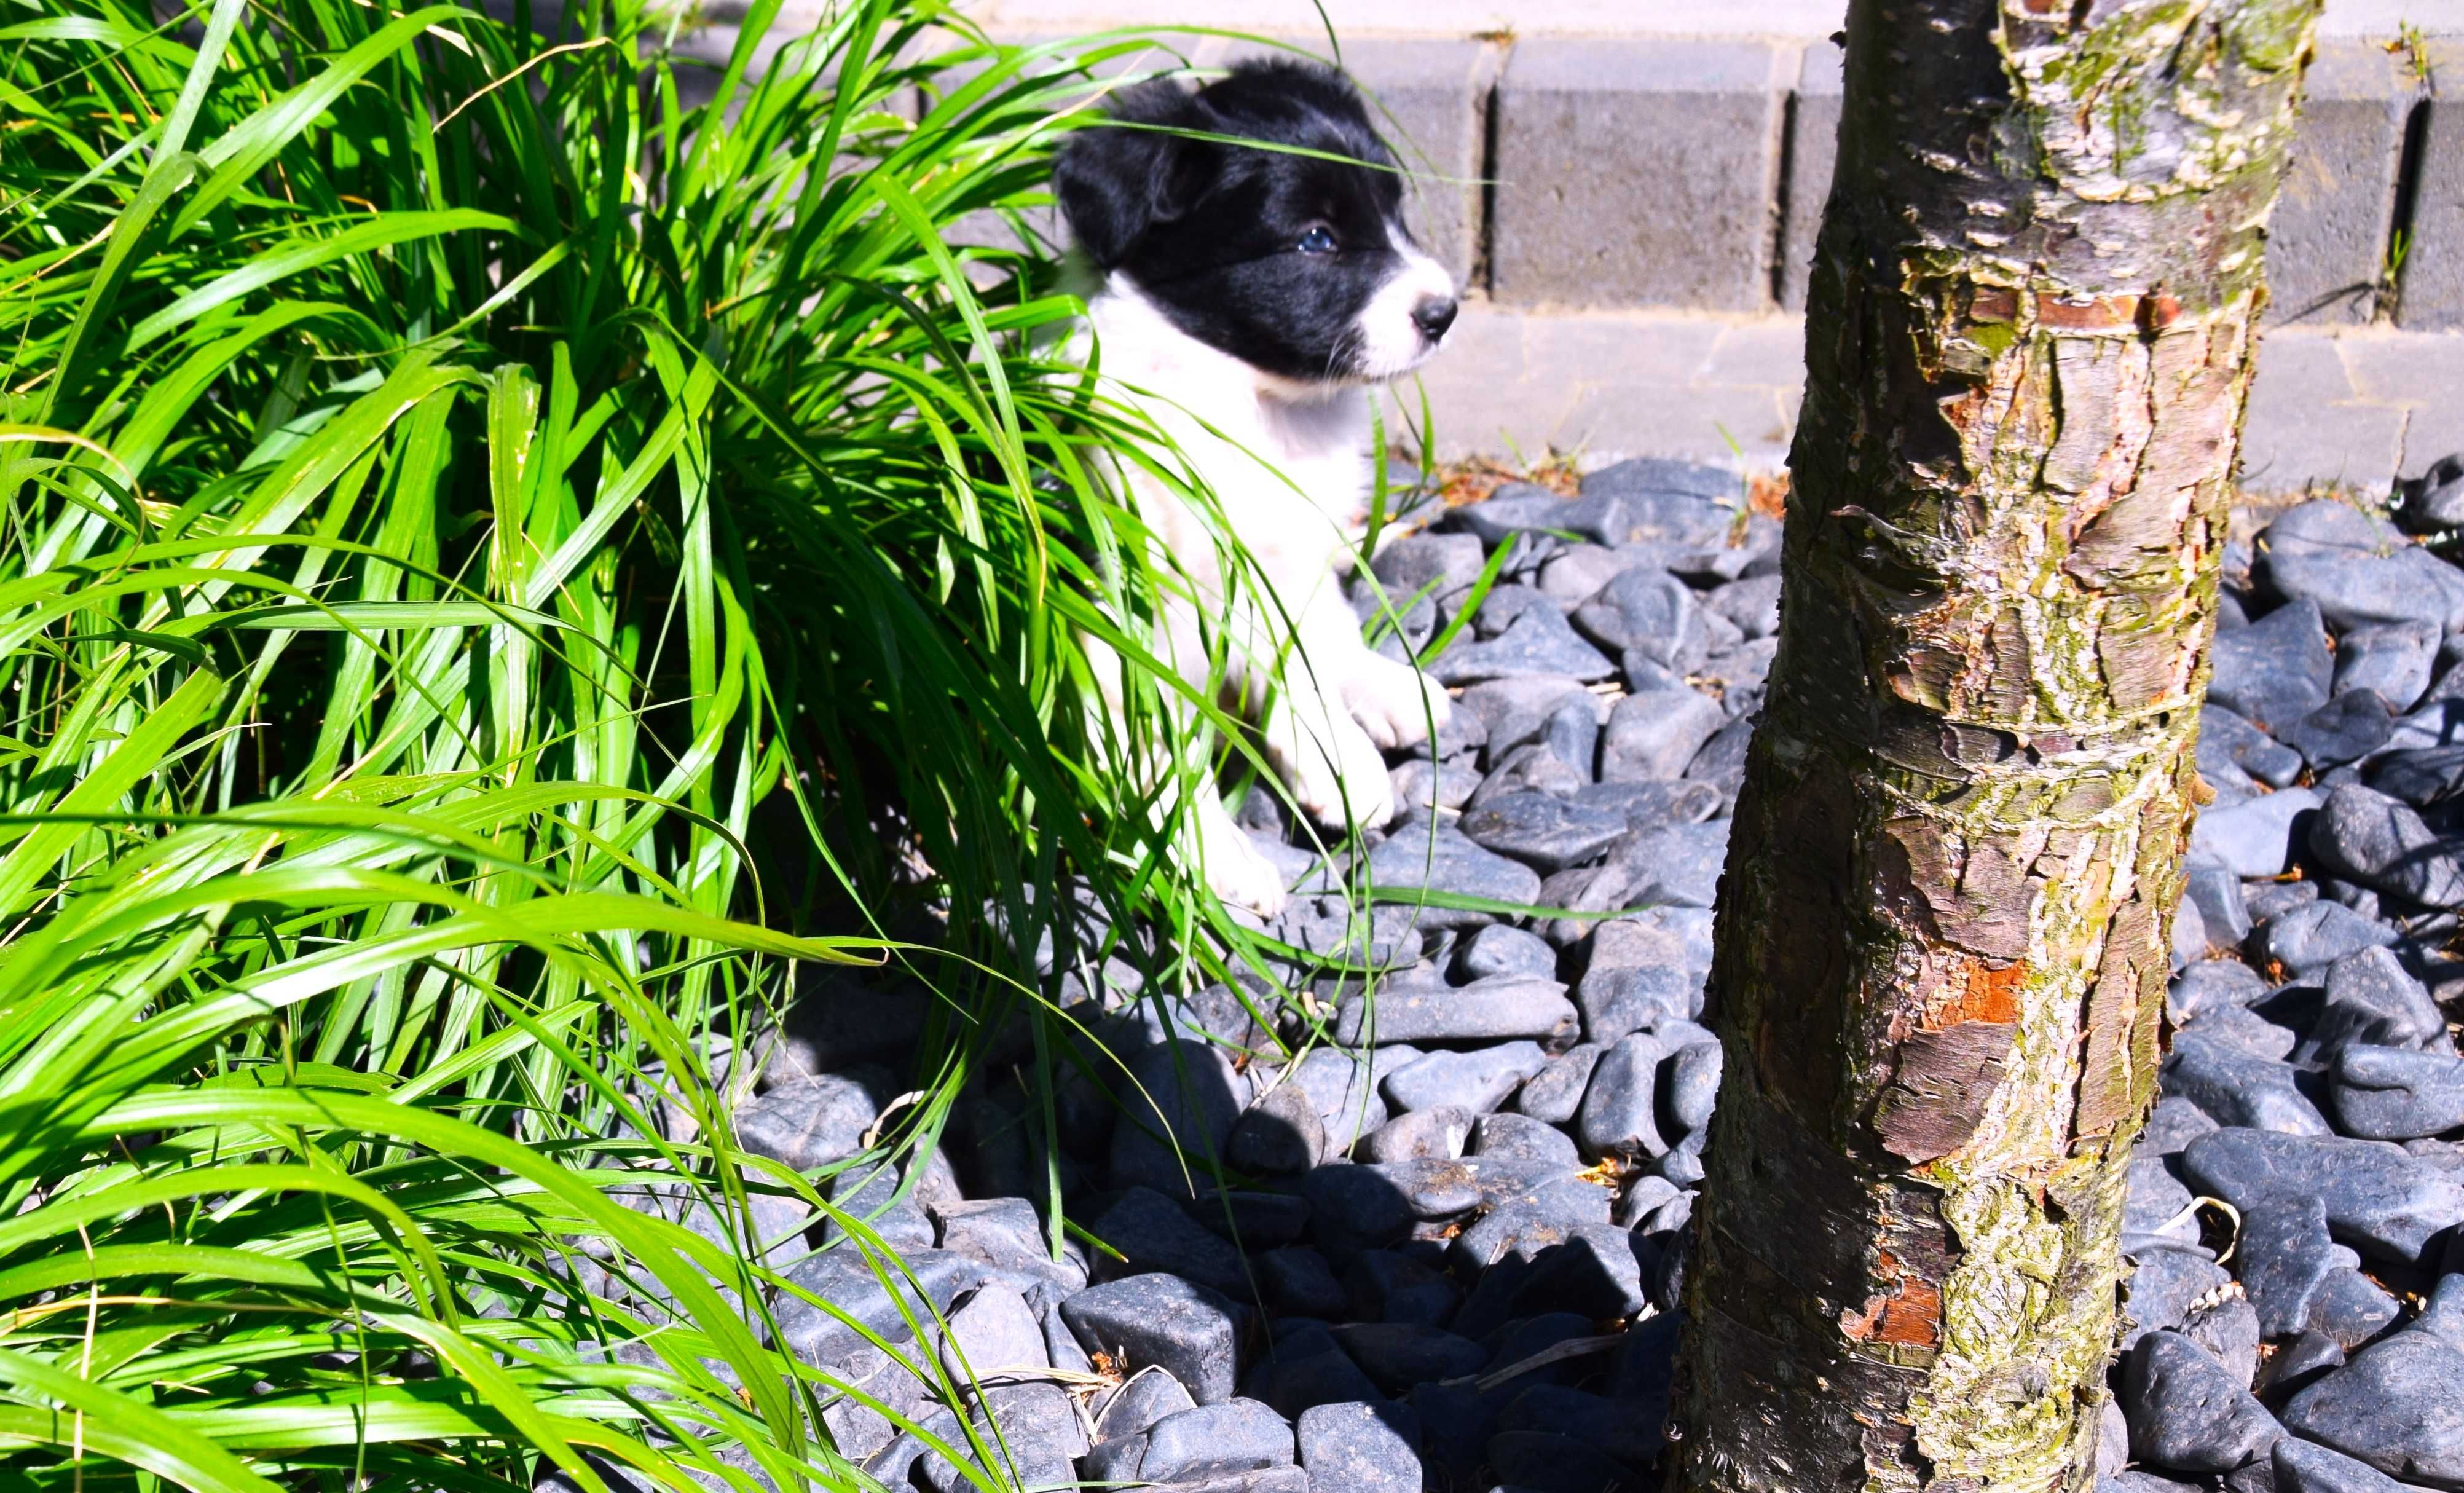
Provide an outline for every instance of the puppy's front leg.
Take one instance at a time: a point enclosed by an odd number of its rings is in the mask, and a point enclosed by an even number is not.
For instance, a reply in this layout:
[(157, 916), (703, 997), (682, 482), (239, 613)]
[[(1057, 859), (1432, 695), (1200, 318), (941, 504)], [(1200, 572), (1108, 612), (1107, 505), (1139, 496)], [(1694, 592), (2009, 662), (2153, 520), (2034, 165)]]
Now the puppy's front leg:
[(1386, 663), (1367, 651), (1348, 604), (1330, 577), (1314, 588), (1294, 623), (1294, 647), (1285, 660), (1275, 696), (1261, 725), (1267, 757), (1290, 787), (1300, 807), (1325, 827), (1381, 826), (1393, 820), (1396, 807), (1386, 765), (1375, 741), (1354, 717), (1352, 698), (1362, 675), (1361, 660)]

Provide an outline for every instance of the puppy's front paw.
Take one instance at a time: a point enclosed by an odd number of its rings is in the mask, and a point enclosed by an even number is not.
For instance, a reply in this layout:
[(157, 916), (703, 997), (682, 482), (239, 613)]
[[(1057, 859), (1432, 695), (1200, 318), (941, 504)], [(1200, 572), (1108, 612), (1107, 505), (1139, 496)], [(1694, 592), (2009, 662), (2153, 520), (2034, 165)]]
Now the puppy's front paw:
[(1209, 887), (1224, 904), (1249, 911), (1269, 921), (1282, 913), (1289, 899), (1282, 872), (1240, 827), (1227, 818), (1214, 816), (1203, 822), (1200, 836), (1204, 876)]
[(1383, 751), (1411, 747), (1428, 738), (1434, 727), (1442, 727), (1450, 717), (1453, 704), (1441, 686), (1411, 666), (1373, 654), (1363, 656), (1344, 692), (1346, 705), (1371, 741)]
[(1364, 732), (1346, 717), (1321, 725), (1319, 733), (1335, 737), (1331, 746), (1311, 736), (1300, 741), (1286, 769), (1296, 802), (1316, 823), (1330, 829), (1384, 826), (1396, 813), (1392, 783), (1382, 757)]

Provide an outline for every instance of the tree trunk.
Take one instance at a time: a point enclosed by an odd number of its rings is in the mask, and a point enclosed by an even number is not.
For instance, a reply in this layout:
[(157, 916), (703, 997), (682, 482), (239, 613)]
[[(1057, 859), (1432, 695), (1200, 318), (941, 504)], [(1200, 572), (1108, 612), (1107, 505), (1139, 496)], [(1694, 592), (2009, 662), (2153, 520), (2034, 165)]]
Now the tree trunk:
[(1839, 153), (1811, 283), (1807, 387), (1786, 523), (1783, 637), (1736, 816), (1709, 997), (1728, 1061), (1700, 1204), (1673, 1436), (1685, 1489), (2081, 1488), (2090, 1478), (2115, 1324), (2126, 1162), (2155, 1086), (2173, 907), (2198, 784), (2191, 759), (2261, 286), (2263, 227), (2277, 187), (2320, 0), (1853, 0)]

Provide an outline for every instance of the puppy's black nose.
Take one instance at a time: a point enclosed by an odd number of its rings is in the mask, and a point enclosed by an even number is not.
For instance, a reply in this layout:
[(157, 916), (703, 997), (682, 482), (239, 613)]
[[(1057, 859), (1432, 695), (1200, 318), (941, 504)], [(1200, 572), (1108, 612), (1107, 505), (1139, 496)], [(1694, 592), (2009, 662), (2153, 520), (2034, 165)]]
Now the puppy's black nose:
[(1424, 336), (1433, 341), (1441, 339), (1456, 320), (1459, 309), (1458, 301), (1449, 296), (1430, 296), (1418, 301), (1411, 314), (1412, 320)]

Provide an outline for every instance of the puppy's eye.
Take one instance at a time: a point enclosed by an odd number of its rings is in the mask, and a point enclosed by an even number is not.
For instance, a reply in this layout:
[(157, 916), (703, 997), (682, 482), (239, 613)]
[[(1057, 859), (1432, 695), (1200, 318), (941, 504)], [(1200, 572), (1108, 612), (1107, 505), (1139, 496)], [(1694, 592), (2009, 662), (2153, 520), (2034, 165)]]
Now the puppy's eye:
[(1312, 227), (1306, 231), (1297, 241), (1296, 248), (1301, 252), (1310, 254), (1324, 254), (1337, 252), (1339, 245), (1332, 231), (1324, 225)]

